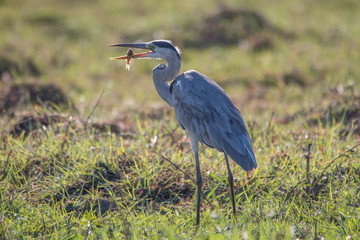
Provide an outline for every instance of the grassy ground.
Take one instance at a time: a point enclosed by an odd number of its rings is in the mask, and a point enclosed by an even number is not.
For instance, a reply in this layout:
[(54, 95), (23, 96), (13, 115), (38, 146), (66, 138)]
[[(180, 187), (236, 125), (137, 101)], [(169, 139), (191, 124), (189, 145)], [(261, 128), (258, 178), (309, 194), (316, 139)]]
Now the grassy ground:
[[(164, 239), (322, 239), (360, 239), (360, 163), (359, 159), (360, 125), (360, 27), (360, 4), (355, 0), (286, 1), (282, 0), (241, 2), (230, 0), (220, 4), (216, 1), (69, 1), (38, 1), (0, 0), (0, 25), (2, 32), (0, 39), (0, 239), (7, 239), (119, 239)], [(227, 91), (242, 113), (249, 129), (259, 167), (249, 175), (232, 162), (237, 208), (236, 222), (232, 217), (224, 156), (214, 150), (203, 147), (200, 155), (204, 186), (201, 227), (195, 235), (195, 164), (186, 134), (178, 125), (173, 112), (157, 95), (151, 79), (151, 69), (158, 63), (153, 61), (134, 61), (130, 72), (125, 70), (125, 63), (110, 61), (110, 57), (124, 54), (127, 49), (106, 48), (109, 43), (120, 42), (148, 41), (159, 38), (170, 39), (182, 49), (183, 71), (194, 68), (214, 79)]]

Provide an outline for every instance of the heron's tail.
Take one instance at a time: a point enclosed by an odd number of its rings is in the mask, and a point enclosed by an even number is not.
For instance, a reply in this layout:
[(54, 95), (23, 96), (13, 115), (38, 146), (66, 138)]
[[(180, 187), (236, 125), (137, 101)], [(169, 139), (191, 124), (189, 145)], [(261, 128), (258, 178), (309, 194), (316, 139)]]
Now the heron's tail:
[(236, 136), (234, 134), (230, 134), (229, 138), (223, 140), (223, 144), (222, 145), (224, 153), (226, 154), (246, 171), (249, 171), (257, 167), (256, 159), (253, 150), (252, 146), (251, 141), (248, 135)]
[(217, 128), (212, 128), (208, 127), (207, 132), (211, 140), (212, 146), (228, 155), (228, 156), (245, 170), (249, 171), (257, 167), (256, 159), (254, 154), (253, 149), (250, 138), (246, 130), (242, 133), (238, 134), (231, 132), (222, 132)]

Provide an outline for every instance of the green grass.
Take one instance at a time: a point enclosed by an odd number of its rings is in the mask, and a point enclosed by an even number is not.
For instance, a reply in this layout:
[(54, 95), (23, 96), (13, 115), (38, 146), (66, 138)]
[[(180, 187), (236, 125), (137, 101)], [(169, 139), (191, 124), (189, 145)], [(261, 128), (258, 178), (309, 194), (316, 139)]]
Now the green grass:
[[(336, 1), (309, 1), (257, 0), (250, 3), (229, 0), (225, 3), (233, 9), (252, 10), (262, 15), (268, 24), (288, 34), (282, 35), (268, 27), (253, 38), (247, 38), (238, 44), (212, 44), (196, 49), (202, 36), (198, 34), (208, 16), (212, 16), (222, 7), (215, 1), (100, 1), (37, 1), (1, 0), (0, 5), (0, 72), (0, 239), (189, 239), (355, 239), (360, 238), (360, 163), (359, 159), (360, 77), (360, 31), (358, 26), (360, 5), (356, 0)], [(234, 174), (237, 211), (236, 222), (231, 214), (231, 202), (227, 180), (227, 171), (222, 154), (202, 146), (200, 157), (204, 183), (202, 201), (201, 226), (195, 234), (196, 187), (195, 180), (195, 164), (186, 133), (179, 127), (173, 112), (157, 95), (151, 79), (151, 69), (158, 63), (153, 61), (133, 61), (130, 73), (126, 71), (124, 62), (109, 61), (110, 57), (124, 54), (126, 49), (106, 48), (108, 44), (116, 42), (149, 41), (155, 38), (170, 39), (182, 48), (183, 70), (195, 69), (211, 77), (227, 91), (244, 116), (253, 144), (259, 167), (249, 175), (232, 161), (231, 166)], [(2, 113), (5, 93), (11, 85), (24, 84), (57, 84), (74, 103), (75, 108), (69, 109), (64, 106), (51, 106), (37, 98), (29, 100), (28, 92), (12, 98), (24, 99), (20, 105)], [(15, 124), (25, 115), (32, 115), (40, 124), (28, 125), (29, 131), (19, 136), (12, 134)], [(260, 50), (253, 47), (264, 38), (270, 42), (270, 47)], [(308, 167), (306, 158), (311, 143)]]
[[(21, 236), (46, 238), (51, 237), (59, 238), (76, 237), (109, 238), (115, 237), (184, 238), (190, 237), (194, 228), (194, 193), (196, 188), (193, 180), (194, 164), (190, 150), (179, 151), (184, 140), (182, 131), (169, 122), (147, 121), (137, 135), (130, 139), (120, 138), (110, 134), (100, 135), (91, 130), (86, 131), (73, 128), (71, 123), (68, 131), (61, 129), (43, 131), (24, 139), (8, 138), (2, 155), (1, 214), (1, 235), (6, 238), (17, 238)], [(301, 132), (295, 134), (281, 126), (272, 126), (269, 132), (253, 129), (254, 141), (260, 167), (249, 180), (239, 167), (232, 164), (236, 182), (236, 200), (239, 207), (236, 224), (231, 220), (228, 189), (222, 155), (209, 149), (202, 150), (202, 171), (205, 178), (202, 225), (196, 238), (234, 238), (243, 237), (267, 239), (299, 237), (303, 238), (356, 236), (359, 231), (359, 156), (355, 148), (347, 152), (352, 143), (351, 137), (344, 140), (338, 139), (341, 123), (331, 127), (326, 127), (315, 132), (306, 128)], [(309, 182), (306, 175), (306, 145), (312, 142)], [(186, 175), (175, 168), (156, 154), (157, 150), (169, 158), (185, 171)], [(152, 145), (150, 138), (157, 136), (160, 141)], [(170, 144), (172, 137), (181, 140)], [(309, 141), (311, 134), (317, 135)], [(168, 126), (176, 128), (169, 131)]]

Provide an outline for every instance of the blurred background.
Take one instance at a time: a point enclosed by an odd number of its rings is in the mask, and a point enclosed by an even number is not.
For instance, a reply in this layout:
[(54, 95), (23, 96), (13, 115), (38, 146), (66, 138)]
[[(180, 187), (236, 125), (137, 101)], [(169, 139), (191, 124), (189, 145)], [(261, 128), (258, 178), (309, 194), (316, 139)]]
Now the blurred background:
[(335, 95), (339, 96), (359, 90), (360, 4), (357, 0), (318, 0), (288, 1), (284, 0), (226, 1), (203, 0), (181, 1), (128, 1), (64, 0), (60, 1), (42, 0), (36, 1), (0, 0), (0, 111), (5, 118), (23, 114), (23, 110), (30, 110), (43, 105), (38, 102), (53, 102), (56, 106), (71, 105), (82, 115), (88, 115), (103, 93), (95, 116), (113, 119), (126, 112), (163, 108), (167, 106), (158, 96), (153, 86), (151, 71), (159, 62), (145, 60), (133, 61), (130, 73), (125, 70), (125, 61), (116, 62), (108, 58), (126, 54), (126, 49), (108, 48), (110, 43), (149, 41), (156, 39), (169, 39), (182, 50), (182, 71), (193, 69), (200, 71), (217, 82), (225, 89), (248, 119), (264, 117), (268, 119), (273, 111), (285, 123), (294, 114), (328, 109)]

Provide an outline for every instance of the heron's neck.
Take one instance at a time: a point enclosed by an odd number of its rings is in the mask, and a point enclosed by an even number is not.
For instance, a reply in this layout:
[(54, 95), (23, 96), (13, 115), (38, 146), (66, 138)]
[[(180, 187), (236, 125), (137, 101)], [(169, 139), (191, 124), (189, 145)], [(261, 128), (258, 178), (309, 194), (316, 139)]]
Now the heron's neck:
[(178, 76), (181, 66), (181, 59), (178, 57), (170, 59), (165, 59), (168, 63), (168, 65), (165, 65), (161, 64), (154, 68), (153, 71), (153, 79), (155, 87), (158, 93), (164, 101), (165, 101), (171, 106), (173, 106), (173, 99), (172, 94), (170, 91), (170, 86), (168, 82), (174, 79)]
[(166, 82), (174, 80), (179, 74), (181, 67), (181, 60), (180, 58), (176, 56), (172, 56), (171, 59), (164, 59), (166, 60), (168, 65), (164, 66), (166, 67), (162, 69), (158, 72), (162, 71), (161, 72), (161, 74), (159, 74), (160, 78), (161, 81)]

